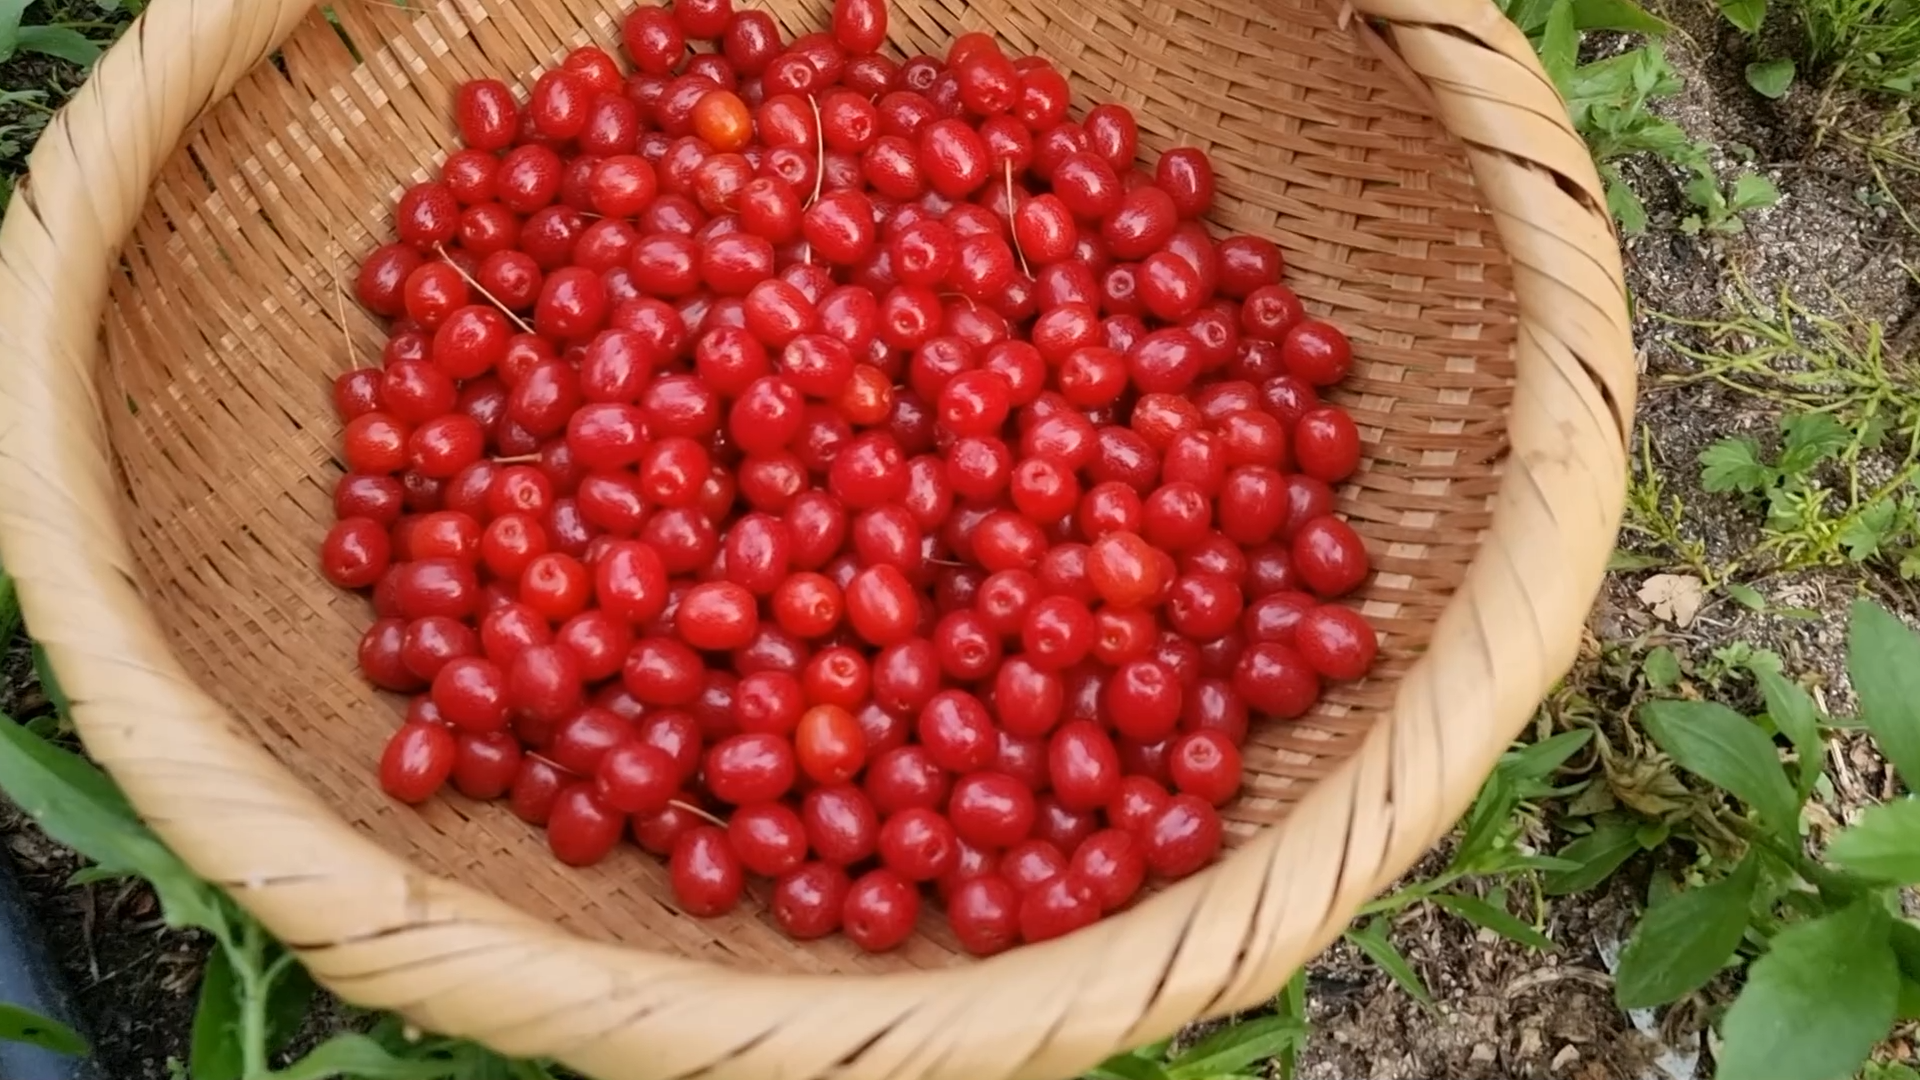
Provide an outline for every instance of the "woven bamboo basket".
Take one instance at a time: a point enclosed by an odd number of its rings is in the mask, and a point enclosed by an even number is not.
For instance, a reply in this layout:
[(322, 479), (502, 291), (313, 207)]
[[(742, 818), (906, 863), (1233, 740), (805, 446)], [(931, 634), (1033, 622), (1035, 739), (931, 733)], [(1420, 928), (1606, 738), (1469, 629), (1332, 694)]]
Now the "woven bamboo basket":
[[(1341, 398), (1366, 430), (1367, 462), (1341, 495), (1380, 572), (1358, 599), (1386, 636), (1378, 675), (1336, 693), (1305, 721), (1255, 729), (1244, 795), (1228, 809), (1234, 851), (1218, 865), (1080, 933), (975, 963), (934, 923), (894, 954), (866, 957), (841, 940), (795, 946), (753, 904), (713, 922), (677, 914), (660, 864), (632, 850), (586, 872), (563, 869), (506, 809), (444, 799), (414, 811), (384, 799), (371, 773), (399, 707), (356, 677), (353, 645), (371, 613), (315, 570), (339, 466), (331, 378), (380, 351), (381, 328), (347, 299), (356, 259), (389, 234), (391, 201), (452, 143), (449, 100), (461, 79), (525, 77), (585, 41), (613, 42), (620, 0), (339, 0), (324, 14), (308, 0), (156, 0), (42, 138), (0, 237), (0, 554), (68, 692), (87, 748), (191, 867), (230, 891), (341, 997), (515, 1054), (551, 1056), (603, 1080), (695, 1077), (1058, 1078), (1196, 1019), (1257, 1005), (1446, 830), (1574, 651), (1619, 522), (1635, 376), (1616, 239), (1589, 156), (1526, 42), (1487, 0), (894, 0), (892, 48), (936, 52), (963, 29), (983, 29), (1070, 72), (1079, 99), (1132, 104), (1148, 155), (1179, 142), (1210, 148), (1222, 173), (1216, 223), (1278, 240), (1302, 295), (1356, 336), (1360, 361)], [(827, 0), (757, 0), (794, 34), (823, 25)]]

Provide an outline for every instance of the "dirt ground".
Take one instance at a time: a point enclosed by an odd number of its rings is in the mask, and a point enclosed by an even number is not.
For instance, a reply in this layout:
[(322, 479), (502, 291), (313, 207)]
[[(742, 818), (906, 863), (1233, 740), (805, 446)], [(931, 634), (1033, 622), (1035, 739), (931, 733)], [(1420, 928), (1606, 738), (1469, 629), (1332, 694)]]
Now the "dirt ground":
[[(1702, 346), (1699, 333), (1661, 318), (1706, 319), (1722, 316), (1723, 299), (1743, 281), (1758, 297), (1771, 298), (1783, 287), (1814, 310), (1838, 317), (1840, 297), (1858, 319), (1883, 325), (1893, 356), (1904, 361), (1916, 328), (1920, 287), (1907, 267), (1920, 265), (1920, 239), (1887, 202), (1857, 148), (1837, 131), (1874, 132), (1882, 120), (1867, 103), (1823, 97), (1818, 83), (1802, 83), (1777, 103), (1754, 94), (1743, 77), (1752, 48), (1705, 4), (1672, 4), (1667, 12), (1680, 26), (1666, 47), (1685, 89), (1656, 108), (1697, 139), (1750, 154), (1744, 160), (1776, 182), (1783, 196), (1777, 206), (1748, 215), (1745, 233), (1728, 237), (1687, 236), (1674, 226), (1686, 211), (1679, 173), (1658, 162), (1636, 162), (1626, 173), (1654, 217), (1645, 234), (1625, 240), (1626, 261), (1645, 373), (1638, 418), (1669, 492), (1682, 495), (1684, 533), (1704, 542), (1710, 562), (1728, 562), (1752, 547), (1760, 516), (1730, 497), (1706, 494), (1698, 485), (1700, 451), (1722, 437), (1770, 431), (1776, 415), (1746, 396), (1707, 384), (1679, 384), (1693, 363), (1672, 348), (1676, 342)], [(1614, 1006), (1608, 960), (1617, 954), (1648, 880), (1642, 858), (1594, 893), (1553, 902), (1544, 927), (1560, 951), (1542, 956), (1430, 909), (1416, 908), (1396, 922), (1393, 938), (1431, 989), (1436, 1007), (1425, 1009), (1347, 945), (1335, 948), (1309, 968), (1309, 1000), (1314, 1033), (1299, 1075), (1310, 1080), (1411, 1080), (1441, 1076), (1463, 1080), (1687, 1080), (1710, 1075), (1705, 1009), (1684, 1007), (1628, 1017)], [(1711, 601), (1686, 631), (1661, 623), (1634, 594), (1643, 574), (1617, 574), (1596, 609), (1591, 626), (1599, 641), (1654, 639), (1695, 661), (1730, 642), (1745, 641), (1781, 654), (1789, 671), (1818, 674), (1833, 708), (1845, 708), (1844, 621), (1847, 604), (1863, 591), (1910, 618), (1920, 611), (1911, 586), (1890, 575), (1812, 570), (1753, 582), (1772, 604), (1817, 611), (1817, 619), (1756, 613), (1729, 601)], [(1883, 792), (1882, 764), (1866, 746), (1844, 743), (1831, 752), (1838, 790), (1827, 810), (1840, 820)], [(1731, 152), (1718, 163), (1726, 170), (1743, 164)], [(1894, 176), (1895, 195), (1912, 199)]]
[[(1718, 438), (1769, 429), (1774, 417), (1747, 397), (1709, 386), (1673, 384), (1691, 365), (1672, 346), (1696, 333), (1659, 317), (1712, 318), (1739, 280), (1764, 298), (1784, 287), (1812, 306), (1829, 312), (1840, 295), (1858, 317), (1883, 323), (1896, 355), (1920, 328), (1915, 316), (1920, 287), (1906, 265), (1920, 266), (1920, 239), (1878, 191), (1857, 148), (1831, 131), (1880, 122), (1862, 103), (1825, 97), (1817, 82), (1803, 82), (1777, 103), (1757, 97), (1742, 77), (1750, 46), (1702, 4), (1673, 4), (1680, 29), (1666, 47), (1686, 86), (1682, 95), (1657, 107), (1693, 135), (1726, 150), (1729, 170), (1744, 156), (1779, 185), (1780, 204), (1749, 216), (1744, 234), (1722, 237), (1686, 236), (1675, 226), (1685, 211), (1680, 175), (1663, 165), (1635, 163), (1627, 174), (1653, 214), (1653, 226), (1625, 245), (1647, 375), (1639, 416), (1669, 487), (1684, 496), (1683, 526), (1716, 559), (1731, 559), (1753, 545), (1757, 516), (1733, 500), (1699, 491), (1696, 456)], [(1596, 893), (1552, 903), (1544, 925), (1559, 950), (1537, 954), (1428, 907), (1414, 907), (1393, 924), (1393, 939), (1434, 994), (1434, 1007), (1422, 1007), (1349, 946), (1336, 947), (1309, 968), (1309, 997), (1314, 1033), (1298, 1074), (1310, 1080), (1505, 1080), (1683, 1080), (1706, 1075), (1705, 1009), (1681, 1007), (1662, 1015), (1623, 1015), (1612, 1003), (1609, 969), (1646, 886), (1647, 868), (1632, 864)], [(120, 1080), (166, 1080), (169, 1058), (184, 1058), (205, 941), (166, 929), (147, 889), (112, 882), (68, 888), (74, 860), (0, 803), (0, 833), (73, 987), (104, 1075)], [(1821, 612), (1815, 620), (1759, 614), (1723, 600), (1710, 603), (1686, 631), (1661, 624), (1634, 595), (1640, 575), (1618, 576), (1593, 616), (1596, 641), (1654, 636), (1695, 660), (1728, 641), (1747, 641), (1782, 654), (1790, 670), (1824, 676), (1831, 705), (1845, 701), (1842, 620), (1846, 602), (1864, 587), (1859, 575), (1809, 572), (1760, 580), (1754, 586), (1776, 604)], [(1828, 811), (1842, 820), (1859, 800), (1880, 794), (1879, 765), (1864, 748), (1841, 745), (1839, 799)], [(0, 708), (23, 721), (47, 710), (22, 646), (4, 658)], [(1910, 587), (1884, 574), (1863, 583), (1881, 601), (1910, 616), (1920, 609)]]

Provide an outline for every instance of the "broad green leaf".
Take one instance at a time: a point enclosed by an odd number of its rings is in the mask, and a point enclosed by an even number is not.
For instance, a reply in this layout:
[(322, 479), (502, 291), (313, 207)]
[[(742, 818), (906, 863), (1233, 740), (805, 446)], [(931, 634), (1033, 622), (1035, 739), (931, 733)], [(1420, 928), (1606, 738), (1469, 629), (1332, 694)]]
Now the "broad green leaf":
[(219, 946), (212, 951), (202, 976), (199, 998), (192, 1024), (188, 1063), (192, 1080), (240, 1080), (244, 1067), (240, 1023), (241, 1011), (240, 990), (227, 949)]
[(1518, 750), (1510, 751), (1503, 757), (1499, 765), (1500, 770), (1520, 779), (1533, 780), (1545, 779), (1560, 767), (1591, 740), (1593, 733), (1591, 729), (1582, 729), (1560, 733)]
[[(1820, 463), (1843, 452), (1851, 442), (1852, 436), (1848, 429), (1830, 414), (1809, 412), (1790, 415), (1779, 421), (1784, 439), (1779, 465), (1781, 472), (1788, 474), (1803, 473)], [(1778, 197), (1771, 182), (1754, 174), (1747, 174), (1736, 181), (1733, 205), (1735, 210), (1770, 204)], [(1754, 203), (1742, 201), (1742, 187), (1751, 180), (1760, 181), (1761, 188), (1749, 188), (1747, 195), (1765, 198), (1764, 202)]]
[(28, 1044), (56, 1053), (76, 1057), (84, 1056), (90, 1051), (86, 1041), (75, 1031), (61, 1022), (16, 1005), (0, 1002), (0, 1040)]
[(1629, 235), (1640, 235), (1647, 227), (1649, 219), (1644, 203), (1628, 184), (1617, 178), (1607, 180), (1604, 191), (1607, 206), (1620, 224), (1622, 231)]
[(15, 47), (20, 51), (37, 53), (57, 58), (82, 67), (90, 66), (101, 53), (100, 47), (72, 28), (61, 26), (31, 26), (18, 28)]
[(1839, 866), (1873, 880), (1902, 884), (1920, 883), (1920, 802), (1910, 798), (1884, 805), (1869, 807), (1856, 825), (1843, 830), (1833, 837), (1827, 852), (1829, 858)]
[(1785, 928), (1773, 937), (1768, 952), (1750, 967), (1746, 986), (1724, 1017), (1717, 1080), (1841, 1080), (1852, 1075), (1875, 1045), (1887, 1036), (1897, 1008), (1899, 974), (1889, 939), (1891, 920), (1880, 898), (1867, 898), (1835, 913)]
[(32, 4), (35, 0), (0, 0), (0, 63), (10, 60), (17, 50), (21, 19), (26, 8)]
[(1545, 24), (1557, 0), (1511, 0), (1501, 6), (1506, 8), (1510, 19), (1521, 29), (1530, 36), (1539, 32)]
[(1657, 744), (1679, 767), (1721, 788), (1754, 807), (1768, 826), (1784, 837), (1797, 837), (1799, 799), (1785, 775), (1773, 743), (1751, 720), (1717, 703), (1692, 701), (1663, 701), (1646, 703), (1641, 710), (1642, 724)]
[(269, 1053), (277, 1053), (297, 1034), (307, 1019), (316, 987), (309, 972), (297, 960), (286, 960), (268, 992), (267, 1025), (267, 1040)]
[(1673, 895), (1646, 912), (1620, 956), (1616, 977), (1616, 1000), (1623, 1009), (1652, 1007), (1675, 1001), (1705, 984), (1732, 958), (1750, 922), (1750, 905), (1758, 876), (1758, 861), (1750, 855), (1729, 876), (1717, 882)]
[(1855, 562), (1864, 562), (1881, 554), (1883, 546), (1895, 530), (1900, 508), (1889, 499), (1870, 503), (1848, 518), (1838, 537), (1840, 544), (1846, 549), (1849, 559)]
[(1465, 818), (1461, 839), (1451, 862), (1454, 867), (1473, 866), (1494, 852), (1502, 831), (1507, 827), (1519, 799), (1507, 772), (1497, 768), (1488, 777)]
[(1711, 445), (1698, 456), (1702, 469), (1701, 484), (1709, 492), (1738, 491), (1751, 494), (1762, 490), (1772, 482), (1775, 472), (1760, 460), (1758, 445), (1751, 438), (1726, 438)]
[(1583, 868), (1582, 864), (1554, 856), (1536, 855), (1523, 855), (1516, 853), (1509, 859), (1505, 860), (1498, 866), (1501, 871), (1573, 872)]
[(1307, 1029), (1299, 1020), (1287, 1017), (1267, 1016), (1234, 1024), (1207, 1037), (1172, 1060), (1165, 1071), (1168, 1080), (1200, 1080), (1238, 1072), (1249, 1065), (1275, 1057), (1287, 1048), (1301, 1045), (1307, 1037)]
[(1900, 970), (1905, 978), (1920, 982), (1920, 926), (1906, 919), (1895, 919), (1891, 926), (1890, 943)]
[(1406, 992), (1424, 1005), (1432, 1005), (1431, 996), (1421, 979), (1401, 953), (1386, 937), (1384, 919), (1375, 918), (1359, 929), (1351, 929), (1343, 936), (1383, 970)]
[(1796, 790), (1803, 803), (1820, 776), (1824, 762), (1824, 742), (1821, 736), (1817, 710), (1812, 699), (1802, 687), (1766, 664), (1748, 665), (1766, 702), (1768, 714), (1777, 729), (1793, 744), (1799, 759), (1799, 775)]
[(1719, 8), (1728, 21), (1744, 32), (1750, 34), (1757, 33), (1764, 20), (1768, 0), (1718, 0)]
[(1770, 99), (1777, 99), (1783, 96), (1792, 84), (1796, 73), (1795, 61), (1791, 58), (1777, 58), (1748, 64), (1745, 72), (1748, 83), (1755, 91)]
[(1746, 209), (1765, 209), (1780, 201), (1780, 187), (1758, 173), (1745, 173), (1734, 184), (1734, 198), (1727, 203), (1737, 214)]
[(1576, 66), (1579, 41), (1579, 34), (1576, 26), (1572, 0), (1556, 0), (1548, 14), (1538, 48), (1543, 65), (1555, 84), (1564, 94), (1572, 85), (1572, 77)]
[(1537, 929), (1503, 909), (1476, 897), (1450, 893), (1440, 893), (1430, 897), (1435, 904), (1477, 925), (1523, 945), (1542, 951), (1553, 951), (1557, 946)]
[(1721, 587), (1727, 595), (1743, 606), (1755, 611), (1765, 611), (1768, 605), (1766, 598), (1759, 591), (1748, 585), (1737, 582), (1724, 582)]
[(105, 872), (135, 874), (153, 883), (170, 924), (211, 928), (223, 925), (224, 917), (218, 894), (174, 856), (137, 820), (123, 796), (108, 778), (89, 762), (38, 737), (10, 719), (0, 716), (0, 789), (52, 837), (98, 864)]
[(1920, 639), (1896, 617), (1869, 601), (1859, 600), (1851, 608), (1848, 635), (1848, 672), (1860, 702), (1860, 719), (1873, 734), (1880, 750), (1893, 764), (1910, 787), (1920, 782)]
[(1557, 857), (1579, 865), (1579, 870), (1550, 874), (1543, 883), (1543, 889), (1548, 895), (1559, 896), (1584, 892), (1610, 877), (1626, 860), (1641, 849), (1634, 826), (1619, 818), (1602, 818), (1596, 822), (1593, 832), (1574, 840), (1557, 853)]
[(1117, 1055), (1088, 1072), (1082, 1080), (1164, 1080), (1166, 1075), (1164, 1066), (1158, 1061), (1136, 1052)]
[(274, 1080), (330, 1080), (337, 1077), (346, 1077), (352, 1080), (450, 1080), (460, 1074), (461, 1063), (450, 1059), (413, 1059), (397, 1056), (367, 1036), (352, 1034), (334, 1036), (297, 1061), (274, 1073)]
[(1573, 7), (1576, 25), (1581, 30), (1609, 30), (1659, 35), (1666, 33), (1671, 28), (1665, 21), (1649, 13), (1633, 0), (1574, 0)]
[(1660, 646), (1650, 651), (1643, 659), (1641, 667), (1649, 685), (1657, 690), (1666, 690), (1676, 685), (1680, 680), (1682, 673), (1679, 660), (1670, 647)]

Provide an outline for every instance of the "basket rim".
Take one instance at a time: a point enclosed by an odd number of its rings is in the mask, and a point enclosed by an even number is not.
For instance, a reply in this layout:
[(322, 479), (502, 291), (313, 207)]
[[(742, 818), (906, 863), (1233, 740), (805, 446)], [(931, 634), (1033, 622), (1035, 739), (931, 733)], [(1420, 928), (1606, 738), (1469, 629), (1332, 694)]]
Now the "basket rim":
[[(1569, 667), (1621, 519), (1636, 372), (1618, 243), (1593, 163), (1528, 42), (1489, 0), (1323, 0), (1458, 138), (1514, 268), (1519, 327), (1507, 463), (1489, 530), (1432, 636), (1357, 751), (1316, 784), (1291, 811), (1213, 867), (1073, 936), (947, 970), (836, 976), (755, 973), (581, 939), (472, 888), (424, 874), (339, 819), (185, 674), (143, 602), (113, 506), (118, 500), (95, 382), (99, 327), (113, 264), (158, 171), (190, 125), (301, 24), (316, 0), (155, 0), (46, 131), (0, 230), (0, 348), (17, 357), (13, 379), (0, 386), (0, 557), (15, 577), (23, 611), (67, 687), (80, 737), (169, 845), (291, 945), (320, 982), (358, 1004), (394, 1009), (432, 1030), (478, 1039), (507, 1054), (550, 1057), (603, 1080), (774, 1073), (855, 1077), (1059, 1077), (1202, 1017), (1252, 1006), (1340, 932), (1355, 909), (1410, 866), (1455, 820), (1552, 682)], [(179, 771), (210, 764), (247, 779), (219, 811), (195, 813)], [(234, 799), (259, 815), (236, 823)]]

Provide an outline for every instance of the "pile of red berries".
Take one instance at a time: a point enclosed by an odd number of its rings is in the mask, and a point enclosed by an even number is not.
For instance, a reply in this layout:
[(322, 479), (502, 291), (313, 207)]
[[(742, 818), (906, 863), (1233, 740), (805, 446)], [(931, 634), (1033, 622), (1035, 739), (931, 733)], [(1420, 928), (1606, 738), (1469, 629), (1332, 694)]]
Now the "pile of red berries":
[(1134, 116), (1111, 104), (1070, 120), (1068, 81), (1043, 58), (1010, 58), (985, 34), (963, 34), (945, 57), (883, 58), (884, 0), (837, 0), (831, 30), (783, 44), (770, 17), (720, 0), (635, 10), (623, 24), (630, 74), (605, 50), (583, 47), (538, 78), (525, 105), (493, 79), (458, 90), (459, 151), (398, 201), (395, 241), (368, 256), (356, 282), (361, 303), (393, 321), (381, 368), (349, 371), (335, 385), (347, 463), (321, 565), (339, 587), (372, 590), (376, 614), (358, 656), (373, 684), (415, 697), (379, 768), (386, 792), (419, 803), (449, 783), (471, 799), (505, 798), (567, 864), (595, 863), (627, 835), (669, 862), (679, 905), (703, 917), (734, 908), (750, 874), (772, 879), (771, 917), (795, 939), (842, 931), (871, 951), (896, 947), (913, 930), (925, 885), (937, 889), (959, 943), (978, 955), (1066, 933), (1128, 904), (1149, 876), (1175, 880), (1206, 866), (1222, 845), (1218, 808), (1238, 792), (1249, 716), (1300, 717), (1330, 681), (1362, 678), (1376, 651), (1367, 621), (1332, 601), (1369, 573), (1360, 538), (1334, 514), (1332, 489), (1360, 460), (1355, 423), (1315, 393), (1347, 374), (1349, 343), (1280, 283), (1281, 252), (1251, 235), (1215, 239), (1201, 223), (1216, 192), (1208, 156), (1180, 147), (1137, 169)]

